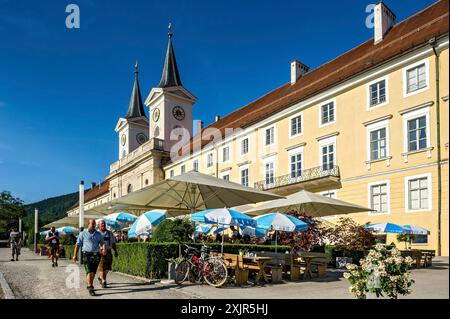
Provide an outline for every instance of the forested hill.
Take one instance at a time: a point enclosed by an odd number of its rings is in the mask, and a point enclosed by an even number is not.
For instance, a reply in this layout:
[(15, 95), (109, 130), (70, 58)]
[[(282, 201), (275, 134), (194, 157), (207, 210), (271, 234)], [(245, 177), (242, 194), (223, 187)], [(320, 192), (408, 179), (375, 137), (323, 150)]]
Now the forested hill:
[(34, 214), (34, 210), (36, 207), (39, 211), (40, 220), (41, 219), (46, 222), (49, 221), (53, 221), (64, 217), (69, 208), (78, 201), (79, 193), (75, 192), (73, 193), (50, 198), (37, 202), (25, 205), (26, 210), (28, 215)]

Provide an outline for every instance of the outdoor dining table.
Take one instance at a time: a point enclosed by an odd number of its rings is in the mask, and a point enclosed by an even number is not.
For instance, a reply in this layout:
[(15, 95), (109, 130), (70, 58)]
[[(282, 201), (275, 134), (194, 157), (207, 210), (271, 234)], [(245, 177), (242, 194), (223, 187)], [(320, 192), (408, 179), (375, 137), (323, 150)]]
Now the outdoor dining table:
[(313, 278), (312, 267), (312, 263), (313, 259), (317, 257), (316, 255), (312, 255), (305, 253), (301, 253), (299, 257), (296, 259), (301, 260), (303, 260), (305, 263), (305, 269), (304, 278), (306, 279), (307, 277), (312, 278)]
[(269, 257), (257, 257), (243, 256), (244, 263), (246, 261), (250, 261), (256, 263), (259, 269), (255, 281), (257, 284), (262, 277), (266, 283), (269, 282), (267, 275), (265, 272), (265, 268), (267, 264), (273, 258)]

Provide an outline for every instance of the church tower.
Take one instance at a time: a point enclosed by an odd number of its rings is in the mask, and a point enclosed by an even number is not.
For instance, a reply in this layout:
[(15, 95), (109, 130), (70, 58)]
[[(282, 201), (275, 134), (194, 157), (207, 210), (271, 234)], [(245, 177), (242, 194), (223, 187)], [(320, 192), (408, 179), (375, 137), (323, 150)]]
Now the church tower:
[(135, 78), (129, 105), (128, 110), (125, 116), (120, 118), (116, 126), (115, 130), (118, 134), (119, 144), (119, 159), (120, 159), (132, 152), (148, 140), (149, 122), (144, 110), (138, 79), (138, 65), (136, 61), (135, 70)]
[(161, 79), (159, 85), (151, 90), (144, 104), (149, 107), (149, 137), (163, 141), (165, 151), (170, 151), (172, 146), (182, 138), (180, 137), (171, 141), (171, 134), (174, 129), (183, 128), (187, 130), (192, 138), (193, 127), (192, 105), (198, 100), (188, 90), (183, 87), (179, 73), (172, 42), (172, 33), (171, 26), (169, 23), (168, 39), (168, 43)]

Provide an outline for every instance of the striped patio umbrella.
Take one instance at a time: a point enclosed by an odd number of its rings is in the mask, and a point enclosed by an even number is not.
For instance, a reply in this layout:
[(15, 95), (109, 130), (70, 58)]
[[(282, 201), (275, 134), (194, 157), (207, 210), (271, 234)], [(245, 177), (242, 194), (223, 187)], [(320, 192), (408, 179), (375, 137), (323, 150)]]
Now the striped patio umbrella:
[(263, 229), (267, 231), (274, 230), (276, 238), (275, 241), (275, 252), (277, 252), (277, 235), (278, 231), (291, 232), (299, 232), (304, 231), (308, 229), (308, 224), (293, 216), (287, 214), (275, 213), (271, 213), (259, 216), (254, 218), (257, 223), (257, 227)]
[(367, 228), (365, 229), (370, 229), (376, 232), (383, 233), (391, 233), (402, 234), (407, 233), (402, 226), (395, 224), (386, 222), (384, 223), (379, 223), (369, 224), (363, 227)]
[[(191, 215), (191, 221), (198, 222), (208, 224), (215, 224), (223, 226), (228, 225), (232, 225), (242, 227), (252, 226), (256, 226), (255, 220), (248, 216), (240, 212), (231, 209), (225, 208), (220, 208), (218, 209), (210, 209), (195, 213)], [(221, 249), (221, 253), (223, 253), (224, 236), (220, 236), (222, 237)]]
[(165, 219), (166, 219), (166, 210), (154, 210), (145, 213), (138, 217), (132, 225), (128, 233), (128, 237), (133, 238), (131, 237), (136, 237), (142, 235), (148, 235), (151, 230), (157, 225)]
[(404, 225), (403, 228), (406, 232), (407, 234), (420, 235), (429, 235), (430, 233), (430, 231), (426, 229), (417, 226), (409, 225)]
[(60, 235), (64, 236), (65, 235), (72, 234), (76, 236), (80, 233), (79, 232), (78, 228), (76, 228), (72, 226), (66, 226), (58, 228), (56, 230), (59, 234)]
[(114, 213), (104, 216), (103, 219), (106, 220), (113, 221), (121, 223), (133, 223), (137, 218), (138, 217), (134, 215), (129, 213), (123, 212), (117, 212), (119, 213)]

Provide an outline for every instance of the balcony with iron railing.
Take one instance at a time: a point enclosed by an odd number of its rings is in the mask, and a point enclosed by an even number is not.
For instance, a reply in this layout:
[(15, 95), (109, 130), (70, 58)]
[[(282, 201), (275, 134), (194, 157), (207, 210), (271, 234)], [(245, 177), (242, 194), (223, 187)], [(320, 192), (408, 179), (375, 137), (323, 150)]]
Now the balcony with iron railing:
[(320, 166), (304, 170), (291, 174), (271, 177), (261, 181), (254, 183), (254, 188), (260, 190), (269, 190), (276, 193), (284, 195), (292, 193), (301, 189), (305, 189), (313, 191), (319, 189), (329, 187), (338, 187), (340, 184), (340, 175), (339, 168), (336, 164), (332, 166)]
[(149, 152), (153, 150), (164, 151), (164, 140), (155, 138), (151, 138), (150, 140), (141, 145), (136, 149), (120, 159), (110, 165), (110, 173), (126, 165), (142, 155)]

